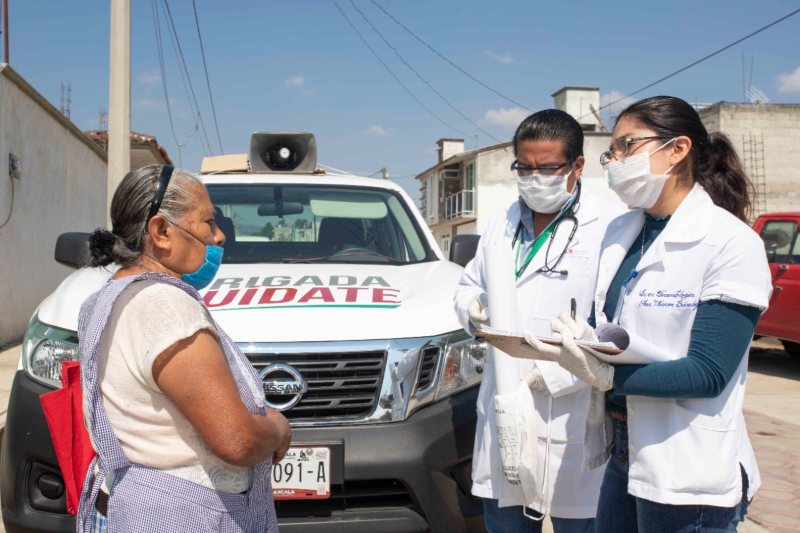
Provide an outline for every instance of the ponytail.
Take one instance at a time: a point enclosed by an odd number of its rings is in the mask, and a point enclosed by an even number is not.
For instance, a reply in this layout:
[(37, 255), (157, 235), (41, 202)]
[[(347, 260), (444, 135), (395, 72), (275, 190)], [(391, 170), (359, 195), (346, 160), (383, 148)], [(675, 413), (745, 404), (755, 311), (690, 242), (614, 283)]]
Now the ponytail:
[(130, 249), (121, 238), (105, 228), (97, 228), (89, 237), (90, 256), (87, 264), (91, 267), (105, 266), (113, 263), (117, 263), (123, 266), (128, 266), (138, 259), (140, 252), (136, 251)]
[(722, 133), (716, 132), (709, 135), (696, 110), (685, 101), (675, 97), (657, 96), (635, 102), (619, 114), (617, 121), (628, 115), (660, 136), (670, 138), (687, 135), (692, 141), (691, 154), (677, 166), (678, 170), (688, 167), (686, 172), (693, 181), (700, 184), (713, 200), (715, 204), (725, 209), (744, 222), (748, 222), (755, 190), (744, 171), (740, 160), (728, 137)]
[(713, 200), (715, 204), (725, 209), (744, 222), (748, 222), (752, 207), (752, 199), (755, 193), (753, 185), (745, 173), (740, 159), (727, 136), (719, 132), (714, 132), (709, 137), (709, 144), (706, 154), (699, 154), (693, 161), (693, 173), (695, 181), (700, 184)]

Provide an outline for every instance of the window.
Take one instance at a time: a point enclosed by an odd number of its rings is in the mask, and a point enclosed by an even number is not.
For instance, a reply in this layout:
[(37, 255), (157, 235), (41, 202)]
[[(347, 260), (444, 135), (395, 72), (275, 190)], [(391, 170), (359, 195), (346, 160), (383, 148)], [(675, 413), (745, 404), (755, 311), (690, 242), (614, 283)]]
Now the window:
[(474, 200), (475, 178), (475, 164), (468, 164), (465, 171), (464, 196), (464, 211), (470, 213), (474, 212)]
[(794, 245), (792, 249), (791, 256), (791, 262), (796, 264), (800, 264), (800, 237), (796, 236), (795, 239)]
[(391, 191), (362, 187), (259, 184), (236, 184), (226, 185), (210, 184), (207, 189), (217, 210), (217, 224), (226, 236), (223, 263), (324, 263), (409, 264), (433, 259), (433, 255), (405, 203)]
[(797, 232), (797, 224), (793, 221), (784, 220), (782, 221), (770, 221), (765, 224), (761, 231), (760, 235), (765, 245), (769, 258), (771, 262), (782, 263), (793, 262), (800, 263), (800, 245), (798, 245)]

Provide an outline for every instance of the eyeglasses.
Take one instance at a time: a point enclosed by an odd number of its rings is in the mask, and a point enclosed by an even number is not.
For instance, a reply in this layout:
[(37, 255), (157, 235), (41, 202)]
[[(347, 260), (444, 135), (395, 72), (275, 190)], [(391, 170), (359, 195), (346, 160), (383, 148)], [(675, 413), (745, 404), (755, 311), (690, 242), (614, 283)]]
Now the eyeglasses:
[(607, 165), (614, 160), (622, 161), (628, 156), (629, 146), (632, 142), (655, 140), (664, 140), (673, 138), (674, 137), (662, 136), (644, 136), (642, 137), (624, 138), (624, 137), (614, 140), (607, 151), (601, 154), (600, 158), (600, 162), (603, 166)]
[(522, 164), (515, 160), (511, 165), (511, 170), (515, 172), (520, 177), (528, 177), (535, 173), (547, 176), (555, 176), (559, 170), (567, 166), (571, 165), (574, 161), (568, 161), (559, 165), (537, 166), (533, 166)]
[(162, 170), (156, 190), (148, 212), (147, 221), (157, 214), (160, 208), (173, 172), (175, 167), (168, 165), (164, 165)]

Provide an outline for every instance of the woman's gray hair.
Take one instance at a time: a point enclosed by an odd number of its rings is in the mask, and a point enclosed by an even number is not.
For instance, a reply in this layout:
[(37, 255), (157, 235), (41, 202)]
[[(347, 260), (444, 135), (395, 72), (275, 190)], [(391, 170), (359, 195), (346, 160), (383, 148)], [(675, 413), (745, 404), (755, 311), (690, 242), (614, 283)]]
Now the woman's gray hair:
[[(89, 266), (104, 266), (114, 262), (126, 267), (134, 264), (141, 256), (144, 250), (148, 213), (155, 194), (163, 167), (162, 165), (149, 165), (132, 171), (125, 176), (117, 188), (112, 199), (110, 210), (112, 229), (99, 228), (90, 235), (90, 253)], [(199, 178), (191, 172), (177, 168), (173, 171), (158, 213), (173, 221), (180, 221), (183, 217), (196, 203), (197, 187), (204, 187)]]

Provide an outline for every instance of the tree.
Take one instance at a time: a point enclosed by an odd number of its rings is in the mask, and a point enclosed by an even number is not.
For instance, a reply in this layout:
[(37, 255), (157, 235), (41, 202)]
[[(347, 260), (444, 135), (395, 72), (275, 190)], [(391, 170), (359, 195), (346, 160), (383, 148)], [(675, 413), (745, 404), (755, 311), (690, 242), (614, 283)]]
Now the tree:
[(303, 218), (297, 218), (294, 223), (294, 227), (298, 229), (306, 229), (311, 227), (311, 223), (310, 220)]
[(259, 235), (262, 235), (272, 240), (274, 232), (274, 227), (272, 223), (271, 222), (267, 222), (261, 230)]

